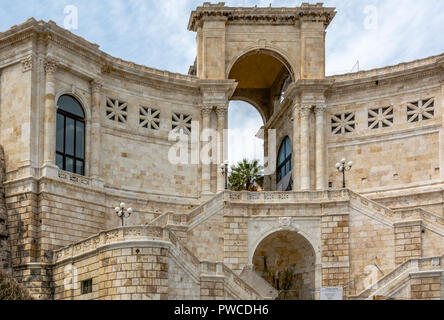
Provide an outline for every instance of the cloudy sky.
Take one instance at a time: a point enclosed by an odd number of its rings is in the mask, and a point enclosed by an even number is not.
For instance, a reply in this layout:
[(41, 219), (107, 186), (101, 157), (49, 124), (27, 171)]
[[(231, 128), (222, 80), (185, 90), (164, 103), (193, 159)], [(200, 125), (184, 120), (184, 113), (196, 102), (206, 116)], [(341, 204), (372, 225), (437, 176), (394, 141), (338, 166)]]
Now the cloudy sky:
[[(195, 56), (195, 34), (186, 30), (190, 12), (204, 1), (186, 0), (19, 0), (12, 1), (0, 0), (0, 30), (5, 30), (14, 25), (22, 23), (31, 17), (47, 21), (52, 20), (61, 26), (65, 26), (65, 9), (73, 4), (78, 10), (78, 28), (71, 31), (100, 46), (102, 50), (116, 57), (152, 67), (186, 74), (189, 66), (193, 63)], [(359, 59), (360, 70), (370, 69), (418, 59), (444, 52), (444, 0), (324, 0), (325, 5), (336, 7), (338, 14), (328, 29), (326, 46), (327, 54), (326, 68), (328, 74), (337, 74), (351, 71)], [(229, 122), (231, 129), (247, 139), (230, 139), (231, 154), (230, 161), (235, 162), (243, 157), (254, 158), (262, 158), (261, 142), (252, 137), (262, 125), (262, 120), (254, 108), (244, 103), (233, 102), (230, 106)], [(315, 3), (322, 1), (258, 0), (225, 0), (228, 6), (270, 6), (277, 7), (298, 6), (303, 2)]]

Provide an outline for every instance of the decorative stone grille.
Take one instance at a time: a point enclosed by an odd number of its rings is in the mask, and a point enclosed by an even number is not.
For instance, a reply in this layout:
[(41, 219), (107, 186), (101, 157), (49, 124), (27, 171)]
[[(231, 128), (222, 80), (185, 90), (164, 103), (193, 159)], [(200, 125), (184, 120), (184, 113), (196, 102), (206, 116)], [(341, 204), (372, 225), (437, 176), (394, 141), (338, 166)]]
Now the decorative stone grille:
[(127, 123), (127, 119), (128, 105), (126, 102), (120, 102), (119, 100), (115, 99), (107, 98), (106, 101), (106, 118), (109, 120), (114, 121), (120, 123)]
[(393, 125), (394, 119), (394, 111), (392, 106), (388, 106), (390, 107), (386, 107), (374, 109), (369, 109), (368, 112), (368, 127), (371, 129), (375, 129), (391, 127)]
[(331, 119), (332, 130), (332, 134), (335, 135), (345, 134), (354, 132), (356, 127), (355, 114), (356, 113), (344, 113), (337, 115), (333, 115)]
[(409, 123), (425, 121), (433, 118), (435, 114), (434, 107), (434, 98), (429, 99), (421, 100), (415, 102), (407, 103), (407, 118)]
[(173, 113), (172, 118), (172, 127), (173, 131), (181, 134), (185, 134), (187, 135), (191, 134), (192, 120), (192, 116), (183, 114)]
[(139, 111), (139, 123), (140, 127), (153, 130), (159, 130), (160, 128), (160, 110), (151, 108), (149, 107), (140, 106)]

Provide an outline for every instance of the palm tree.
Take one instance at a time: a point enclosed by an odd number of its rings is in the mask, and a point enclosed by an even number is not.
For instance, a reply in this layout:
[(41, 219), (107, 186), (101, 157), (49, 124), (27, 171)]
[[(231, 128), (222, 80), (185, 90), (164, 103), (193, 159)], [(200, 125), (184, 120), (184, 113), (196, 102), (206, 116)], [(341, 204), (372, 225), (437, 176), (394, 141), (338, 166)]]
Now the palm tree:
[(229, 178), (230, 189), (234, 191), (256, 191), (263, 186), (264, 175), (263, 174), (263, 166), (260, 165), (258, 160), (247, 161), (249, 160), (244, 159), (237, 164), (237, 166), (232, 167), (232, 171)]

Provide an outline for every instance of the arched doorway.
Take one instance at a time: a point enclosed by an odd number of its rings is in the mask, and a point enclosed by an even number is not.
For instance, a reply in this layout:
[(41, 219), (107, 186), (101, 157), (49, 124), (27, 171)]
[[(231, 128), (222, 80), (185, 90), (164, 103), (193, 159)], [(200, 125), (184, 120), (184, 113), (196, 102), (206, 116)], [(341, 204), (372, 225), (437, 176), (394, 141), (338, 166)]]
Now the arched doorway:
[(309, 241), (295, 231), (278, 231), (266, 237), (257, 247), (253, 257), (253, 265), (256, 271), (280, 293), (279, 298), (285, 300), (315, 300), (316, 253)]

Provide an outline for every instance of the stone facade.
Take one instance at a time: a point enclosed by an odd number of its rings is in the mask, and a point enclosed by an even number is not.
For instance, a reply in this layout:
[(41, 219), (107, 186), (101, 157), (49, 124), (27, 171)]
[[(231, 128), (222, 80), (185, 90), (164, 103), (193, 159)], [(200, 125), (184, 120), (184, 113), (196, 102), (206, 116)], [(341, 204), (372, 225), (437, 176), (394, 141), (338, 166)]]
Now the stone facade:
[[(320, 4), (306, 4), (293, 8), (231, 8), (222, 4), (205, 3), (190, 14), (189, 30), (196, 32), (197, 58), (188, 75), (161, 71), (109, 56), (91, 43), (49, 22), (31, 19), (0, 34), (0, 144), (5, 151), (1, 157), (0, 246), (1, 264), (38, 299), (261, 299), (273, 297), (319, 299), (323, 287), (343, 287), (346, 299), (369, 299), (380, 296), (409, 299), (438, 299), (442, 288), (444, 265), (444, 141), (444, 55), (369, 71), (325, 77), (325, 31), (337, 12)], [(256, 107), (264, 120), (264, 151), (271, 168), (282, 142), (288, 136), (292, 144), (291, 171), (293, 191), (279, 192), (276, 172), (265, 176), (265, 192), (224, 192), (224, 178), (218, 168), (225, 158), (223, 130), (227, 128), (228, 103), (232, 100), (245, 100)], [(84, 111), (84, 176), (57, 167), (57, 118), (59, 98), (67, 95), (78, 101)], [(169, 136), (178, 134), (201, 142), (184, 146), (190, 160), (203, 150), (215, 161), (171, 162), (177, 142)], [(343, 156), (356, 164), (348, 174), (348, 189), (342, 189), (341, 177), (334, 166)], [(135, 210), (123, 229), (113, 208), (123, 201)], [(211, 151), (204, 150), (208, 128), (218, 133)], [(257, 279), (261, 276), (276, 288), (276, 293)]]

